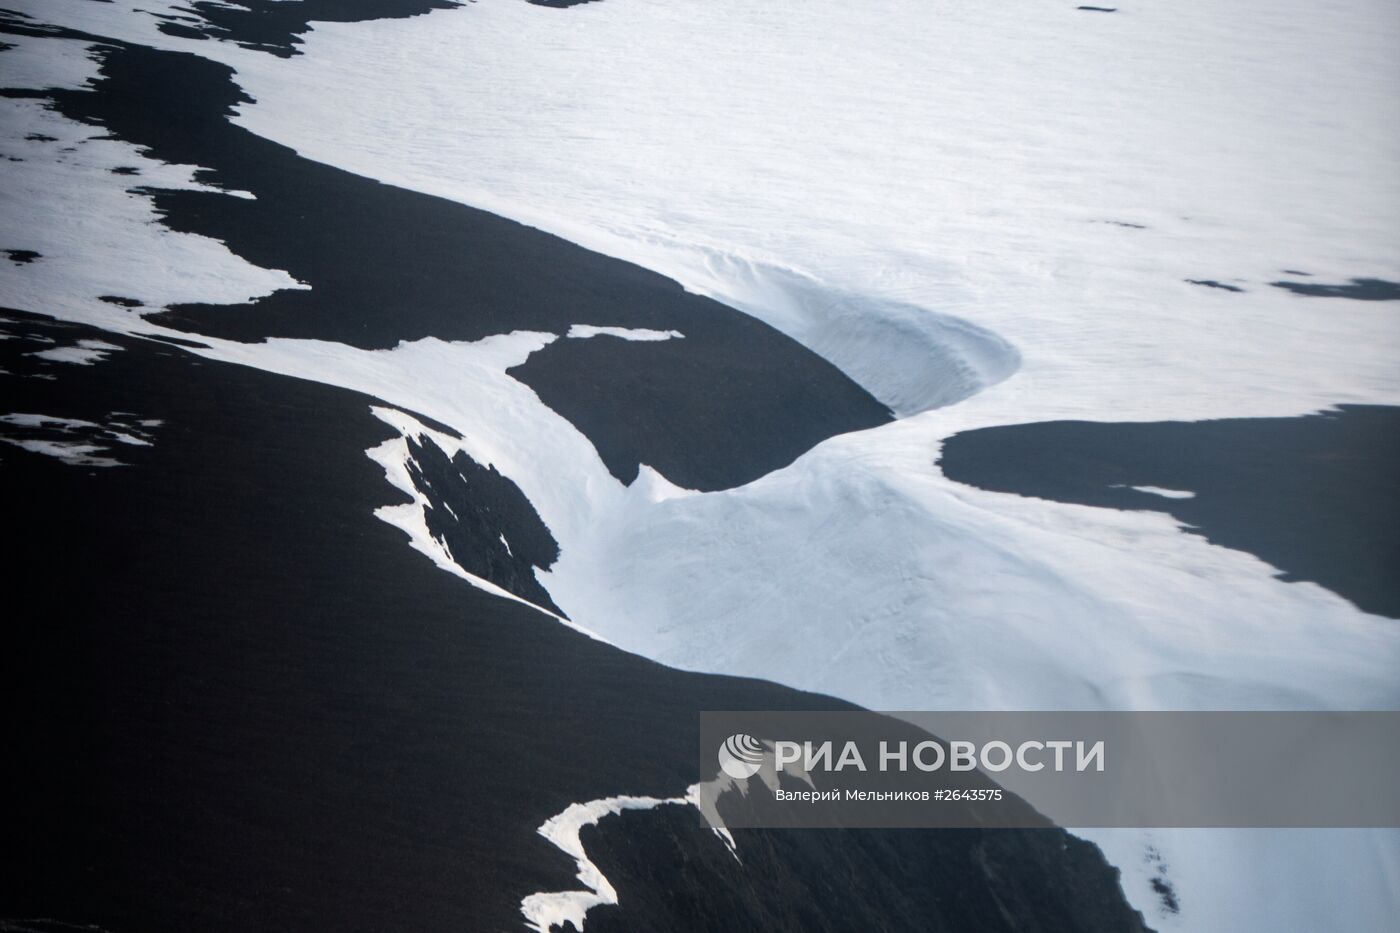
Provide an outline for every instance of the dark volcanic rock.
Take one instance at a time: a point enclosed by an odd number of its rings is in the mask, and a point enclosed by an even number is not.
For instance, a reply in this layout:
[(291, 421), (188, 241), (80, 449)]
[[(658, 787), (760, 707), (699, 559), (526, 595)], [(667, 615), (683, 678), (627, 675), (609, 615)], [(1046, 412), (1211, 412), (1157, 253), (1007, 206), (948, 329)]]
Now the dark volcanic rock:
[[(1281, 570), (1284, 580), (1310, 580), (1339, 593), (1367, 611), (1400, 618), (1400, 579), (1392, 572), (1400, 562), (1400, 529), (1393, 520), (1400, 507), (1400, 408), (1346, 405), (1333, 412), (1295, 418), (1139, 423), (1052, 422), (979, 429), (946, 440), (940, 465), (949, 478), (981, 488), (1095, 506), (1168, 512), (1216, 544), (1253, 553)], [(1171, 499), (1133, 489), (1133, 485), (1192, 491), (1193, 498)]]
[(1354, 278), (1347, 284), (1330, 284), (1303, 282), (1278, 281), (1269, 283), (1275, 287), (1285, 289), (1303, 296), (1345, 298), (1368, 301), (1387, 301), (1400, 300), (1400, 283), (1374, 278)]
[[(595, 908), (587, 917), (587, 933), (624, 933), (635, 930), (799, 930), (809, 933), (870, 930), (953, 931), (1143, 931), (1143, 919), (1120, 900), (1116, 870), (1103, 865), (1091, 868), (1096, 852), (1092, 845), (1054, 830), (982, 832), (974, 830), (903, 831), (852, 830), (734, 831), (741, 862), (722, 846), (704, 844), (712, 830), (689, 808), (666, 807), (653, 811), (626, 811), (582, 832), (580, 839), (606, 877), (618, 879), (619, 906)], [(950, 866), (949, 884), (929, 883), (931, 866)]]
[(430, 437), (409, 438), (409, 471), (413, 483), (431, 504), (425, 516), (429, 532), (446, 546), (454, 561), (463, 569), (556, 614), (562, 614), (534, 576), (534, 568), (547, 569), (559, 558), (559, 548), (551, 533), (517, 485), (491, 467), (483, 467), (461, 450), (450, 458)]
[(1186, 283), (1237, 293), (1244, 292), (1243, 288), (1214, 280), (1185, 279)]

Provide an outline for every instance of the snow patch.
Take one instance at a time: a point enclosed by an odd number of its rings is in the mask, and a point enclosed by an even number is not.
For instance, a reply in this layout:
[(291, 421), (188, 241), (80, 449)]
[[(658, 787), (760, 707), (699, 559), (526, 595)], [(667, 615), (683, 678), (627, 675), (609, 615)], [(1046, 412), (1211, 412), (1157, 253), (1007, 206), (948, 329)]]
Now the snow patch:
[(67, 464), (77, 466), (110, 467), (124, 465), (119, 461), (108, 457), (98, 456), (106, 449), (102, 446), (73, 441), (64, 441), (0, 437), (0, 443), (10, 444), (28, 451), (56, 458)]
[(576, 324), (571, 326), (566, 336), (570, 338), (585, 339), (597, 336), (611, 336), (633, 341), (660, 341), (683, 338), (684, 334), (676, 330), (663, 331), (651, 329)]
[(112, 352), (121, 351), (121, 347), (102, 341), (85, 339), (72, 346), (58, 347), (33, 352), (25, 355), (52, 362), (58, 362), (79, 365), (91, 365), (104, 359)]
[(103, 454), (111, 449), (113, 443), (149, 448), (153, 444), (152, 436), (120, 413), (109, 414), (107, 425), (84, 420), (32, 413), (11, 413), (0, 416), (0, 424), (20, 430), (0, 436), (0, 441), (31, 452), (53, 457), (71, 465), (108, 467), (124, 465), (121, 461)]
[(1195, 497), (1196, 493), (1191, 491), (1179, 490), (1153, 486), (1131, 486), (1125, 487), (1136, 491), (1171, 499), (1190, 499)]

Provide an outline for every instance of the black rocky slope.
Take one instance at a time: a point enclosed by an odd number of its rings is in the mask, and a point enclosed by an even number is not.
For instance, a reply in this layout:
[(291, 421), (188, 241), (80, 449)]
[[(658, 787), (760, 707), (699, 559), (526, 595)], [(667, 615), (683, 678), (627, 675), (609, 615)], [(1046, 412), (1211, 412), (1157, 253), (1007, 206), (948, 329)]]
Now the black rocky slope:
[[(946, 440), (940, 465), (951, 479), (991, 490), (1110, 508), (1167, 512), (1215, 544), (1253, 553), (1278, 568), (1286, 581), (1313, 581), (1345, 597), (1365, 611), (1400, 618), (1400, 579), (1393, 571), (1400, 562), (1400, 482), (1400, 407), (1343, 405), (1332, 411), (1291, 418), (1236, 418), (1197, 422), (1102, 423), (1067, 421), (993, 427), (966, 432)], [(1172, 499), (1143, 489), (1175, 490), (1186, 495)]]

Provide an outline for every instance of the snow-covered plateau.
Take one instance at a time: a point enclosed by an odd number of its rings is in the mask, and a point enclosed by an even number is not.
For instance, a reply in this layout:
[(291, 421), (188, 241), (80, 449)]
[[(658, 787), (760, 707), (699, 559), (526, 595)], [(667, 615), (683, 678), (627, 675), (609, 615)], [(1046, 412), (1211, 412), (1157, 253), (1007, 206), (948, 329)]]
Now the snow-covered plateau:
[[(1369, 614), (1315, 583), (1284, 581), (1259, 557), (1209, 543), (1164, 512), (1101, 509), (982, 490), (949, 480), (936, 466), (945, 439), (974, 428), (1067, 419), (1109, 422), (1300, 416), (1342, 404), (1400, 405), (1400, 323), (1392, 303), (1311, 298), (1271, 284), (1304, 273), (1315, 281), (1400, 280), (1400, 10), (1383, 0), (1122, 2), (1111, 16), (1056, 3), (608, 0), (563, 10), (504, 0), (370, 24), (317, 23), (291, 58), (158, 32), (156, 19), (84, 0), (12, 0), (37, 20), (220, 60), (249, 95), (234, 122), (317, 162), (491, 211), (658, 272), (767, 322), (834, 363), (900, 416), (886, 425), (828, 439), (790, 465), (737, 488), (698, 493), (645, 466), (629, 486), (612, 476), (589, 438), (506, 371), (559, 339), (685, 340), (685, 334), (581, 319), (557, 334), (522, 330), (468, 342), (429, 338), (374, 351), (329, 341), (279, 338), (252, 344), (202, 336), (190, 352), (353, 389), (461, 433), (434, 437), (514, 481), (559, 542), (561, 558), (538, 578), (570, 623), (622, 648), (679, 668), (760, 677), (880, 709), (1394, 709), (1400, 706), (1400, 622)], [(34, 244), (44, 260), (5, 269), (0, 304), (120, 331), (181, 336), (140, 316), (178, 302), (233, 303), (301, 285), (283, 271), (252, 266), (212, 239), (169, 231), (114, 167), (138, 167), (145, 186), (200, 188), (193, 167), (158, 164), (119, 140), (99, 140), (58, 157), (6, 164), (0, 234)], [(1086, 832), (1124, 873), (1125, 894), (1159, 930), (1382, 930), (1400, 909), (1400, 834), (1388, 831), (1159, 831)], [(0, 56), (7, 86), (80, 87), (95, 74), (81, 41), (32, 37)], [(93, 133), (27, 100), (4, 98), (6, 147), (33, 152)], [(436, 562), (451, 564), (414, 503), (381, 512)], [(403, 444), (370, 452), (402, 490)], [(1169, 912), (1152, 886), (1165, 863), (1180, 905)], [(430, 430), (387, 407), (380, 417), (409, 436)], [(104, 294), (140, 300), (135, 311), (98, 300)], [(1193, 491), (1141, 486), (1165, 502)]]

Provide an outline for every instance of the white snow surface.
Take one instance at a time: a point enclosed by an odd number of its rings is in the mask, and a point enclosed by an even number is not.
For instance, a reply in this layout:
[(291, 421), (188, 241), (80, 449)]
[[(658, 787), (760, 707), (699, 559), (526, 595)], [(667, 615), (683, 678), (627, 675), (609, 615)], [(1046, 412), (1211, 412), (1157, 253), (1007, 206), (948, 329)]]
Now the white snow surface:
[(610, 336), (632, 341), (652, 342), (683, 338), (684, 334), (675, 330), (662, 331), (653, 329), (576, 324), (571, 326), (566, 337), (578, 339), (586, 339), (598, 336)]
[(83, 339), (72, 345), (51, 348), (33, 352), (26, 355), (51, 362), (59, 362), (85, 366), (94, 364), (104, 359), (112, 352), (121, 350), (118, 346), (99, 340)]
[[(622, 647), (679, 667), (757, 676), (883, 708), (1397, 708), (1400, 630), (1312, 584), (1282, 583), (1260, 559), (1205, 543), (1162, 513), (1101, 511), (954, 485), (933, 466), (944, 438), (972, 427), (1063, 418), (1114, 421), (1298, 415), (1349, 402), (1400, 404), (1400, 322), (1388, 304), (1306, 298), (1267, 285), (1298, 268), (1327, 283), (1365, 276), (1400, 280), (1400, 57), (1400, 9), (1382, 0), (1142, 4), (1090, 16), (1066, 4), (894, 0), (692, 4), (614, 0), (562, 12), (501, 0), (397, 22), (318, 24), (294, 59), (159, 35), (151, 18), (80, 0), (16, 0), (36, 18), (226, 60), (258, 104), (242, 107), (242, 125), (319, 161), (498, 212), (659, 271), (758, 316), (819, 351), (908, 418), (824, 443), (790, 466), (739, 489), (705, 495), (678, 488), (646, 466), (631, 488), (616, 483), (587, 439), (504, 371), (561, 334), (513, 333), (466, 345), (429, 339), (375, 352), (320, 341), (210, 342), (200, 354), (357, 389), (463, 432), (462, 448), (518, 483), (560, 543), (563, 557), (541, 581), (574, 623)], [(214, 241), (166, 232), (131, 184), (196, 185), (187, 166), (161, 166), (27, 101), (4, 100), (4, 147), (27, 161), (4, 164), (0, 228), (7, 246), (37, 249), (44, 258), (0, 276), (0, 303), (118, 330), (159, 331), (96, 295), (134, 296), (153, 308), (178, 301), (235, 302), (299, 283), (243, 262)], [(1400, 908), (1400, 839), (1395, 832), (1211, 832), (1088, 832), (1124, 870), (1127, 895), (1161, 928), (1197, 931), (1381, 930)], [(1148, 839), (1168, 864), (1183, 911), (1162, 916), (1140, 860)], [(33, 82), (86, 81), (82, 56), (67, 46), (52, 71), (0, 62)], [(442, 566), (414, 504), (380, 512)], [(370, 452), (402, 488), (402, 439)], [(57, 136), (77, 151), (39, 159), (33, 132)], [(1242, 294), (1188, 285), (1185, 278), (1237, 281)], [(404, 432), (423, 427), (386, 410), (380, 415)], [(140, 166), (141, 179), (111, 175), (114, 165)]]
[[(970, 393), (925, 385), (947, 375), (939, 357), (966, 354), (976, 388), (1015, 369), (1001, 338), (1019, 350), (1024, 369), (1000, 392), (981, 395), (960, 416), (967, 424), (1077, 417), (1121, 420), (1299, 414), (1344, 401), (1397, 401), (1400, 328), (1363, 302), (1307, 300), (1265, 285), (1299, 268), (1326, 282), (1364, 275), (1400, 279), (1400, 108), (1396, 96), (1400, 11), (1386, 0), (1349, 0), (1325, 5), (1269, 0), (1180, 0), (1088, 15), (1067, 4), (897, 0), (679, 4), (662, 0), (612, 0), (559, 12), (509, 0), (483, 0), (459, 11), (360, 27), (318, 23), (297, 59), (258, 62), (239, 74), (258, 104), (242, 108), (241, 123), (323, 162), (493, 210), (660, 271), (754, 313), (814, 347), (904, 413)], [(1244, 279), (1241, 295), (1188, 285), (1185, 278)]]
[(80, 88), (87, 85), (96, 74), (96, 66), (90, 56), (88, 43), (72, 40), (49, 38), (44, 39), (7, 35), (4, 42), (14, 47), (0, 53), (0, 82), (4, 87), (35, 90)]
[(106, 467), (122, 465), (120, 461), (99, 455), (105, 450), (103, 446), (72, 441), (37, 439), (24, 439), (0, 437), (0, 443), (9, 444), (31, 452), (53, 457), (69, 465), (80, 466)]
[(1150, 486), (1133, 486), (1127, 487), (1137, 491), (1171, 499), (1187, 499), (1194, 498), (1196, 494), (1192, 491), (1172, 489), (1148, 485)]

